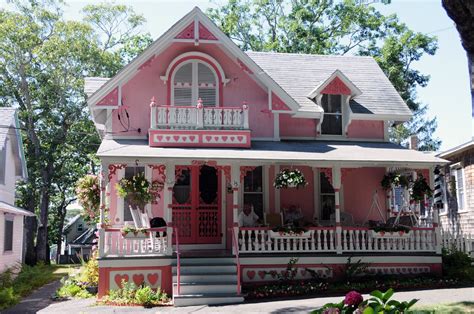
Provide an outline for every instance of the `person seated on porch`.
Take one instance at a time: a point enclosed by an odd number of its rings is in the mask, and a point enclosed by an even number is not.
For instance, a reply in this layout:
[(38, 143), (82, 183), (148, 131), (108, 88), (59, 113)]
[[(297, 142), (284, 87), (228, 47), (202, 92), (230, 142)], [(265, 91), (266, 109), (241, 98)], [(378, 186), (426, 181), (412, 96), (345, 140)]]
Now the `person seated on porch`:
[(242, 213), (241, 211), (238, 217), (239, 221), (239, 226), (244, 227), (255, 227), (260, 219), (258, 215), (254, 212), (253, 207), (251, 204), (244, 204), (244, 207)]
[(291, 224), (295, 226), (299, 226), (302, 225), (303, 219), (304, 218), (301, 212), (301, 210), (294, 205), (291, 205), (285, 212), (284, 219), (285, 217), (285, 224)]

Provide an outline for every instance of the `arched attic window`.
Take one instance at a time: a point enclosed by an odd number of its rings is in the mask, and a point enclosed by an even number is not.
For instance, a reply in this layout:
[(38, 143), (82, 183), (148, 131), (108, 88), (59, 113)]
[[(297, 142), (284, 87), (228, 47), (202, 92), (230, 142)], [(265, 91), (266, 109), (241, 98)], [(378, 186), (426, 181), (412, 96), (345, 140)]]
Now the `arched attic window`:
[(213, 68), (203, 61), (195, 59), (192, 59), (179, 65), (173, 76), (173, 92), (172, 90), (173, 99), (172, 104), (178, 106), (185, 106), (196, 105), (199, 98), (201, 98), (204, 106), (215, 106), (219, 103), (218, 98), (218, 90), (219, 86), (218, 82), (218, 78)]

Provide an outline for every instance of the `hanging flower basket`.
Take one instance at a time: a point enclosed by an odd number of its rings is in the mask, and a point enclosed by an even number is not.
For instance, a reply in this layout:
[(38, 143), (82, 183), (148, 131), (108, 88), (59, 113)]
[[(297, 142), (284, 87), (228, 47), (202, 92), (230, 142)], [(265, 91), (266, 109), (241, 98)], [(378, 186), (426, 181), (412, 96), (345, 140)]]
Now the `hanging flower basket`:
[(402, 174), (391, 172), (386, 174), (385, 174), (381, 182), (381, 185), (384, 190), (389, 190), (392, 188), (392, 184), (394, 186), (408, 188), (410, 183), (410, 178), (407, 176)]
[(78, 180), (75, 190), (78, 202), (82, 207), (81, 215), (86, 222), (98, 222), (100, 213), (100, 188), (99, 179), (97, 175), (88, 174)]
[(307, 185), (307, 182), (302, 172), (297, 169), (292, 170), (288, 169), (284, 169), (278, 173), (274, 181), (274, 187), (278, 189), (285, 188), (296, 188), (303, 187)]
[(149, 203), (156, 204), (160, 197), (159, 193), (161, 192), (163, 187), (163, 183), (155, 180), (151, 182), (145, 178), (145, 174), (141, 172), (129, 179), (124, 178), (119, 181), (116, 185), (117, 194), (123, 198), (127, 198), (129, 203), (131, 207), (138, 207), (140, 210), (144, 210), (145, 205)]
[(426, 195), (427, 198), (431, 197), (433, 192), (426, 180), (421, 174), (419, 174), (413, 184), (413, 185), (411, 193), (411, 197), (415, 202), (419, 201), (423, 201)]

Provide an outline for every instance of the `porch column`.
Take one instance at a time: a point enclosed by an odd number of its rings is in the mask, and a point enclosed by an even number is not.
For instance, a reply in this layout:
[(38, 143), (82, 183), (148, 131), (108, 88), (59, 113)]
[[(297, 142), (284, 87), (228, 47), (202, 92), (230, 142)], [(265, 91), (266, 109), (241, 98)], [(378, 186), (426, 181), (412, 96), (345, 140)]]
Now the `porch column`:
[(173, 189), (175, 182), (175, 164), (171, 163), (167, 163), (165, 167), (166, 181), (165, 179), (163, 198), (163, 217), (167, 224), (170, 225), (172, 224), (172, 197)]
[(238, 224), (239, 198), (239, 190), (241, 185), (240, 178), (240, 167), (237, 165), (232, 165), (231, 168), (231, 182), (233, 193), (233, 207), (232, 205), (233, 211), (233, 221), (235, 227)]
[[(441, 254), (442, 252), (442, 245), (441, 228), (439, 225), (439, 210), (437, 206), (433, 201), (432, 204), (432, 224), (434, 229), (434, 233), (435, 245), (436, 254)], [(431, 189), (434, 190), (435, 187), (434, 176), (435, 167), (430, 167), (429, 170), (429, 184)]]
[(107, 206), (107, 196), (109, 183), (108, 176), (109, 173), (108, 168), (103, 162), (101, 165), (101, 170), (99, 178), (100, 182), (100, 214), (98, 227), (98, 231), (99, 235), (98, 242), (99, 256), (101, 257), (105, 256), (105, 232), (104, 228), (105, 218), (105, 210)]
[(340, 166), (336, 166), (332, 168), (333, 186), (335, 193), (335, 212), (336, 234), (336, 248), (337, 254), (342, 254), (342, 229), (340, 221), (340, 198), (341, 176), (341, 170)]

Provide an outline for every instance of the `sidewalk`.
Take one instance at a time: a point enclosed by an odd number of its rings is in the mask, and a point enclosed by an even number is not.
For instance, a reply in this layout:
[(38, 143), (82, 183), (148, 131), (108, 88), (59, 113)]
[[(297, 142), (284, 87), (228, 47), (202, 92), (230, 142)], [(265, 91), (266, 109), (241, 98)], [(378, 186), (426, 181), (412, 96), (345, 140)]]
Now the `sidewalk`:
[(51, 297), (60, 286), (60, 281), (58, 280), (45, 285), (38, 289), (28, 296), (24, 298), (16, 305), (6, 310), (0, 311), (0, 313), (5, 314), (21, 313), (24, 314), (33, 314), (38, 312), (38, 311), (47, 307), (54, 302)]
[[(340, 302), (344, 296), (339, 297), (332, 297), (301, 299), (253, 303), (219, 306), (196, 306), (179, 308), (167, 307), (149, 309), (145, 309), (141, 307), (122, 307), (100, 306), (94, 306), (95, 300), (73, 300), (51, 304), (39, 312), (40, 314), (53, 313), (66, 313), (70, 314), (77, 313), (227, 313), (307, 313), (312, 310), (329, 302)], [(426, 305), (444, 303), (452, 303), (466, 301), (474, 302), (474, 288), (460, 288), (458, 289), (450, 289), (428, 290), (401, 292), (396, 293), (396, 299), (401, 301), (410, 300), (414, 298), (421, 299), (416, 305)], [(30, 312), (16, 312), (19, 313), (32, 313)], [(368, 296), (364, 294), (364, 299)]]

